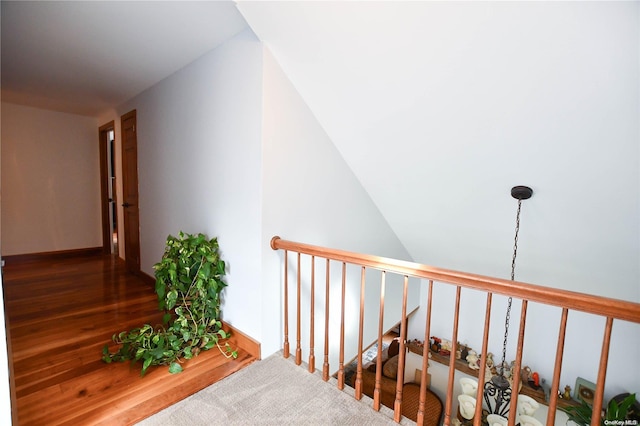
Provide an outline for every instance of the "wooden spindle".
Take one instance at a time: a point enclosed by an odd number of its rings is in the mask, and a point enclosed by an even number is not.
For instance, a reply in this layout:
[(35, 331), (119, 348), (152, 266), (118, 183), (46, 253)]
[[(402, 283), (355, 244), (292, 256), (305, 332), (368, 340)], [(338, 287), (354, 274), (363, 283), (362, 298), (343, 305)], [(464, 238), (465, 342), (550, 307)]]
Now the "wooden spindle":
[(314, 343), (315, 313), (314, 309), (315, 301), (315, 257), (313, 254), (311, 257), (311, 274), (310, 309), (310, 343), (309, 362), (308, 360), (309, 368), (309, 372), (313, 373), (315, 370), (315, 362)]
[(365, 289), (365, 279), (366, 271), (365, 267), (361, 267), (361, 281), (360, 296), (359, 331), (358, 342), (357, 363), (355, 387), (355, 398), (359, 401), (362, 397), (362, 357), (363, 339), (364, 317)]
[(297, 257), (297, 298), (296, 321), (296, 357), (295, 361), (296, 365), (300, 365), (302, 361), (301, 342), (301, 272), (300, 268), (301, 264), (301, 254), (302, 253), (298, 252)]
[[(384, 305), (385, 291), (386, 271), (382, 271), (381, 280), (380, 303), (378, 334), (378, 350), (380, 354), (382, 350), (383, 340), (382, 341), (383, 333)], [(377, 356), (376, 363), (376, 371), (373, 398), (373, 407), (376, 411), (380, 410), (381, 385), (382, 375), (382, 356)]]
[(451, 413), (453, 404), (452, 403), (455, 374), (455, 349), (457, 339), (460, 304), (461, 287), (457, 285), (456, 290), (455, 308), (454, 312), (452, 338), (451, 342), (452, 346), (450, 355), (448, 379), (447, 394), (445, 404), (445, 408), (444, 425), (446, 426), (451, 424)]
[(284, 333), (283, 354), (284, 358), (288, 358), (290, 354), (290, 347), (288, 337), (288, 250), (284, 250)]
[(515, 424), (515, 419), (517, 411), (517, 398), (520, 381), (520, 375), (524, 341), (526, 320), (526, 316), (528, 301), (523, 299), (522, 303), (520, 323), (518, 337), (514, 370), (512, 376), (512, 389), (508, 421), (510, 425)]
[(344, 387), (344, 354), (345, 324), (345, 308), (346, 286), (346, 264), (344, 261), (342, 264), (342, 277), (341, 300), (341, 313), (340, 336), (339, 366), (338, 373), (338, 384), (337, 382), (338, 389), (342, 390)]
[(481, 354), (480, 360), (481, 360), (479, 373), (478, 374), (478, 386), (476, 398), (476, 406), (474, 416), (474, 426), (480, 426), (482, 418), (482, 407), (484, 384), (485, 383), (484, 378), (486, 374), (486, 362), (487, 356), (490, 325), (490, 321), (492, 301), (492, 293), (487, 293), (487, 299), (486, 303), (484, 327)]
[(613, 317), (607, 317), (604, 334), (602, 348), (595, 394), (593, 404), (594, 409), (593, 409), (591, 421), (591, 426), (596, 426), (600, 425), (600, 412), (603, 405), (604, 388), (606, 379), (606, 372), (607, 368), (611, 334), (613, 322)]
[(550, 392), (550, 399), (547, 420), (547, 424), (555, 424), (555, 417), (557, 406), (558, 393), (560, 382), (560, 377), (561, 373), (564, 347), (568, 314), (568, 308), (563, 308), (562, 313), (557, 346), (554, 370)]
[(425, 415), (425, 411), (428, 369), (428, 362), (430, 335), (432, 300), (433, 284), (433, 280), (429, 280), (427, 306), (423, 352), (422, 367), (420, 391), (419, 403), (416, 422), (418, 426), (422, 426), (424, 423)]
[(408, 291), (408, 277), (406, 274), (404, 277), (402, 305), (401, 328), (398, 362), (398, 371), (396, 385), (396, 397), (394, 405), (394, 419), (396, 422), (400, 422), (402, 415), (402, 402), (404, 379), (404, 371), (406, 351), (407, 318), (406, 315)]
[(329, 322), (330, 290), (330, 261), (327, 257), (326, 262), (326, 268), (325, 309), (325, 323), (324, 346), (324, 353), (323, 372), (322, 376), (324, 381), (329, 381), (329, 354), (328, 356), (329, 348)]

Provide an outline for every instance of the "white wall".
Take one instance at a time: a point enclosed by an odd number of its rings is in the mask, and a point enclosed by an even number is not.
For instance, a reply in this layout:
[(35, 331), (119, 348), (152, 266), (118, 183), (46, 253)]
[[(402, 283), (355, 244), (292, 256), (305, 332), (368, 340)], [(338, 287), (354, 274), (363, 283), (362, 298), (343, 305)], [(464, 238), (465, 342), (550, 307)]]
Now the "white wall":
[[(240, 2), (238, 6), (254, 31), (268, 46), (294, 87), (414, 260), (435, 266), (509, 278), (516, 205), (509, 192), (513, 185), (530, 185), (535, 195), (524, 203), (516, 279), (542, 285), (640, 302), (640, 194), (639, 17), (639, 2)], [(562, 382), (573, 386), (578, 376), (595, 381), (604, 322), (572, 312), (569, 317), (569, 337)], [(552, 373), (553, 353), (547, 342), (556, 340), (559, 310), (529, 306), (524, 361), (547, 378)], [(631, 354), (640, 351), (639, 327), (616, 322), (607, 382), (607, 396), (623, 391), (638, 391), (640, 370), (629, 368)], [(485, 296), (464, 291), (460, 339), (479, 348)], [(444, 337), (451, 334), (452, 288), (437, 289), (432, 333)], [(506, 300), (495, 298), (490, 350), (500, 352)], [(424, 309), (410, 337), (424, 337)], [(511, 330), (517, 330), (520, 304), (515, 302)], [(508, 357), (513, 358), (516, 333), (512, 332)], [(592, 337), (584, 340), (577, 330), (587, 330)]]
[(94, 118), (38, 109), (2, 102), (2, 152), (1, 177), (3, 197), (2, 202), (2, 256), (97, 247), (102, 247), (100, 199), (100, 178), (97, 122)]
[(227, 283), (222, 310), (224, 320), (258, 340), (261, 334), (260, 313), (260, 182), (261, 166), (260, 129), (261, 121), (262, 47), (250, 31), (245, 31), (118, 108), (118, 115), (137, 109), (137, 121), (141, 259), (141, 269), (153, 277), (152, 266), (161, 259), (167, 236), (182, 231), (190, 233), (204, 233), (219, 240), (221, 255), (227, 264)]
[[(281, 308), (283, 273), (283, 252), (273, 252), (269, 247), (270, 239), (276, 234), (284, 239), (352, 251), (410, 260), (408, 254), (372, 201), (269, 51), (265, 47), (264, 62), (264, 91), (262, 205), (262, 294), (263, 354), (269, 354), (282, 347), (282, 319)], [(358, 268), (347, 268), (346, 320), (347, 328), (345, 361), (356, 355), (360, 273)], [(380, 273), (370, 272), (367, 277), (365, 346), (373, 341), (377, 335), (380, 287)], [(316, 324), (315, 351), (319, 369), (322, 359), (325, 297), (325, 260), (316, 260), (316, 311), (319, 315)], [(330, 317), (331, 321), (330, 339), (332, 348), (338, 348), (340, 305), (341, 264), (331, 263)], [(385, 331), (400, 319), (402, 280), (388, 277), (385, 300)], [(309, 351), (307, 334), (310, 291), (310, 260), (307, 256), (302, 262), (303, 358), (307, 358)], [(295, 291), (289, 295), (292, 309), (289, 326), (291, 349), (295, 349)], [(410, 285), (409, 310), (417, 306), (419, 290), (416, 285)], [(290, 287), (296, 283), (296, 257), (290, 256)], [(337, 369), (336, 357), (330, 359), (332, 371)]]
[[(223, 319), (262, 343), (264, 357), (282, 347), (280, 256), (269, 248), (269, 239), (277, 233), (287, 238), (406, 259), (408, 255), (315, 120), (261, 44), (250, 31), (246, 31), (118, 108), (117, 112), (100, 118), (101, 123), (116, 119), (116, 140), (120, 139), (118, 116), (133, 109), (137, 109), (142, 270), (153, 276), (152, 265), (161, 258), (166, 235), (179, 232), (204, 232), (219, 239), (223, 257), (227, 262), (229, 287), (224, 292)], [(417, 308), (418, 290), (412, 285), (409, 307)], [(367, 299), (378, 297), (372, 285)], [(351, 346), (356, 347), (352, 336), (348, 336)], [(392, 314), (385, 325), (390, 327)], [(390, 299), (399, 299), (397, 292)]]

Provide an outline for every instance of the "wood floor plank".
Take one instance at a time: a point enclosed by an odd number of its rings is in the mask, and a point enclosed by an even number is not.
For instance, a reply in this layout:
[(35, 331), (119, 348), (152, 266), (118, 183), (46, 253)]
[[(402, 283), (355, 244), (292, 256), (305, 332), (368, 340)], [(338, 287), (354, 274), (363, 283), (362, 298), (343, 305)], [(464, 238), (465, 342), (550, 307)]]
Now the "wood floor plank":
[(152, 367), (144, 377), (140, 377), (141, 364), (120, 363), (106, 364), (101, 361), (102, 347), (112, 344), (111, 335), (148, 323), (153, 325), (160, 324), (162, 313), (158, 311), (155, 290), (145, 281), (126, 272), (124, 262), (111, 256), (95, 255), (9, 264), (4, 269), (5, 313), (11, 341), (10, 358), (12, 369), (18, 425), (130, 425), (202, 389), (253, 362), (259, 355), (259, 344), (243, 337), (231, 340), (239, 352), (238, 359), (230, 360), (216, 349), (204, 352), (183, 365), (183, 373), (171, 375), (166, 366)]

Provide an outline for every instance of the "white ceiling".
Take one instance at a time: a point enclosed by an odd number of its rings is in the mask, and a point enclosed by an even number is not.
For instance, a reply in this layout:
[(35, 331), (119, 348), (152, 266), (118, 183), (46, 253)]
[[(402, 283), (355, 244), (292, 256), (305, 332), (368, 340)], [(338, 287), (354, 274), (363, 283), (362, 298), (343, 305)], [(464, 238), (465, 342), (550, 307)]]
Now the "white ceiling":
[(1, 5), (1, 68), (2, 100), (37, 107), (78, 114), (94, 116), (131, 98), (199, 57), (248, 26), (232, 1), (36, 1), (2, 1)]
[[(520, 269), (526, 279), (563, 288), (563, 280), (583, 283), (583, 290), (597, 295), (613, 269), (623, 276), (638, 277), (640, 159), (638, 138), (639, 32), (640, 2), (596, 2), (320, 1), (246, 1), (230, 2), (2, 2), (2, 99), (91, 116), (126, 101), (249, 26), (271, 52), (413, 258), (422, 263), (498, 276), (508, 276), (512, 245), (515, 203), (508, 193), (514, 184), (533, 187), (535, 196), (524, 205)], [(547, 282), (549, 275), (559, 282)]]
[[(520, 270), (524, 279), (560, 287), (569, 282), (581, 282), (585, 292), (602, 293), (593, 266), (606, 260), (622, 275), (638, 277), (638, 169), (639, 6), (639, 2), (459, 2), (455, 1), (381, 2), (280, 2), (240, 1), (237, 6), (258, 38), (265, 43), (413, 258), (420, 262), (508, 278), (516, 203), (509, 193), (513, 185), (529, 185), (535, 195), (524, 204)], [(615, 189), (629, 186), (634, 185), (629, 198)], [(625, 254), (612, 259), (611, 252)]]

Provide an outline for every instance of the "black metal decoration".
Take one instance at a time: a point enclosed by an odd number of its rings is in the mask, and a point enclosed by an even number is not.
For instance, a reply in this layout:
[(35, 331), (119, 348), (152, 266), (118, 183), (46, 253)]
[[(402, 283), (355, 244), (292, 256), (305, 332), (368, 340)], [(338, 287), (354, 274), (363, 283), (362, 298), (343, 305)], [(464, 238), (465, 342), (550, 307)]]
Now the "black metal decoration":
[[(509, 296), (505, 322), (505, 331), (503, 345), (502, 358), (497, 375), (493, 376), (490, 381), (486, 382), (484, 386), (484, 398), (490, 413), (497, 414), (506, 418), (509, 411), (512, 394), (512, 389), (509, 381), (504, 374), (504, 369), (506, 362), (506, 349), (507, 345), (509, 324), (512, 302), (512, 298)], [(518, 233), (519, 235), (521, 205), (522, 201), (530, 198), (533, 194), (533, 190), (526, 186), (516, 186), (511, 189), (511, 196), (518, 200), (518, 205), (516, 217), (516, 222), (514, 244), (511, 269), (511, 280), (514, 281), (515, 277), (515, 264), (517, 255)]]

